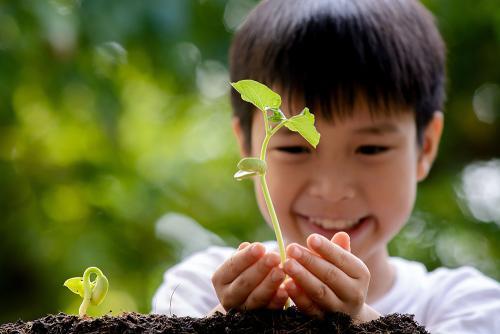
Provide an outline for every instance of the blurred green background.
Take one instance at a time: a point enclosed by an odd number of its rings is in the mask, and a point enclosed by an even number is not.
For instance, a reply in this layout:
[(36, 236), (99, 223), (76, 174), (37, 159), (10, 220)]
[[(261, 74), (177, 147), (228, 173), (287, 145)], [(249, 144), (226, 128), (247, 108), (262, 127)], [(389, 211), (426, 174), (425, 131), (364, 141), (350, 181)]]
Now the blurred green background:
[[(61, 310), (76, 314), (80, 299), (61, 285), (67, 277), (80, 276), (87, 266), (98, 265), (111, 281), (110, 295), (99, 309), (91, 309), (91, 314), (131, 310), (147, 313), (151, 310), (151, 299), (162, 278), (163, 271), (188, 253), (212, 242), (222, 242), (209, 233), (216, 233), (227, 245), (236, 245), (239, 241), (272, 238), (272, 233), (263, 223), (253, 199), (251, 184), (232, 181), (238, 154), (230, 129), (231, 114), (228, 99), (227, 52), (232, 33), (256, 0), (15, 0), (0, 2), (0, 301), (0, 322), (32, 319)], [(415, 212), (406, 228), (390, 245), (393, 254), (423, 261), (428, 267), (473, 265), (494, 279), (500, 279), (500, 10), (497, 0), (430, 0), (423, 2), (435, 15), (448, 46), (449, 94), (446, 110), (446, 128), (439, 158), (428, 180), (421, 184)], [(199, 222), (187, 224), (189, 219), (171, 215), (158, 222), (165, 213), (179, 213)], [(186, 230), (191, 239), (184, 240), (178, 232)]]

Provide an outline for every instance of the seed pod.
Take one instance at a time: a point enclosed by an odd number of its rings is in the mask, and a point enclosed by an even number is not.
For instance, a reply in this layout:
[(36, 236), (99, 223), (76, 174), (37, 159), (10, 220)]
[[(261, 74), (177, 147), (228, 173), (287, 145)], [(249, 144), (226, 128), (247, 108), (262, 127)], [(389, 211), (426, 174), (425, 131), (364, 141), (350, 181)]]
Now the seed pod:
[(235, 173), (234, 178), (239, 181), (246, 179), (252, 178), (253, 176), (262, 175), (264, 174), (267, 168), (265, 161), (254, 157), (244, 158), (237, 164), (239, 171)]
[(255, 172), (247, 171), (238, 170), (234, 175), (234, 177), (237, 181), (241, 181), (245, 179), (249, 179), (253, 177), (259, 175)]
[(266, 162), (258, 158), (254, 157), (250, 157), (248, 158), (244, 158), (238, 163), (237, 167), (241, 170), (243, 171), (254, 172), (261, 175), (265, 173), (267, 169), (267, 167)]
[(97, 276), (95, 283), (95, 287), (94, 285), (93, 288), (90, 301), (93, 305), (98, 305), (102, 302), (106, 295), (108, 290), (109, 283), (106, 277), (107, 276), (101, 275), (103, 276)]

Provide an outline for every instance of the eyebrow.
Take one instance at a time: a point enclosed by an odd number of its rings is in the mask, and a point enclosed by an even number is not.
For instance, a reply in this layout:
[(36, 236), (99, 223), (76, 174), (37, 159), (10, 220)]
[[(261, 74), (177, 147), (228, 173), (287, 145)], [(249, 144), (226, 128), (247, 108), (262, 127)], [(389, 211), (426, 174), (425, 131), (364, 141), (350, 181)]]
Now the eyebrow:
[(357, 128), (352, 131), (359, 134), (365, 134), (382, 135), (388, 133), (398, 133), (401, 131), (400, 130), (395, 124), (391, 123), (379, 123), (381, 124), (377, 124), (364, 127)]

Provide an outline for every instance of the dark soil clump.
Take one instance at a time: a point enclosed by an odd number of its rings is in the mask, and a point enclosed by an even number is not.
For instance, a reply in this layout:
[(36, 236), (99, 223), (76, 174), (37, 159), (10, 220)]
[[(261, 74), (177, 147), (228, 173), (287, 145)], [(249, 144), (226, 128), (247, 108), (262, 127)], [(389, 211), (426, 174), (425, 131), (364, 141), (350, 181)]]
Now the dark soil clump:
[(98, 318), (86, 318), (82, 319), (62, 313), (51, 315), (32, 321), (25, 322), (20, 320), (15, 323), (0, 324), (0, 333), (14, 333), (18, 334), (31, 333), (45, 333), (49, 334), (72, 333), (149, 333), (153, 334), (162, 333), (182, 334), (189, 333), (210, 334), (223, 333), (228, 334), (235, 333), (242, 334), (271, 333), (275, 334), (330, 333), (340, 333), (344, 334), (357, 333), (398, 333), (403, 334), (428, 333), (424, 328), (416, 323), (411, 315), (392, 314), (361, 325), (355, 325), (347, 315), (340, 313), (327, 314), (324, 319), (311, 318), (298, 311), (294, 306), (284, 311), (276, 311), (262, 310), (242, 312), (230, 311), (225, 315), (217, 313), (210, 317), (200, 318), (168, 316), (164, 315), (146, 315), (135, 313), (125, 313), (119, 316), (105, 316)]

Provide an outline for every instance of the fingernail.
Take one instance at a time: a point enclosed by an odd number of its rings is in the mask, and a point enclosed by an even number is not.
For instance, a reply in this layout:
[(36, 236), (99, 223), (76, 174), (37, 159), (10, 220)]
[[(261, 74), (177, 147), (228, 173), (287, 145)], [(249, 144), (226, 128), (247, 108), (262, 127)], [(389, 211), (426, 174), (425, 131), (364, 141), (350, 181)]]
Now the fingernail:
[(298, 273), (300, 270), (300, 266), (295, 260), (291, 259), (290, 258), (285, 264), (288, 273), (289, 273), (293, 275)]
[(296, 246), (292, 246), (290, 249), (290, 255), (295, 258), (299, 259), (302, 255), (302, 251)]
[(287, 295), (287, 294), (285, 290), (281, 290), (281, 289), (277, 291), (276, 296), (277, 298), (282, 299), (288, 296)]
[(261, 252), (262, 251), (258, 248), (261, 248), (257, 245), (259, 244), (254, 244), (253, 246), (252, 244), (251, 251), (252, 255), (255, 255), (256, 256), (260, 254)]
[(278, 264), (280, 260), (275, 257), (268, 256), (265, 260), (265, 262), (266, 266), (270, 267), (274, 267), (274, 266), (278, 265)]
[(310, 240), (311, 245), (316, 248), (318, 248), (320, 247), (322, 242), (320, 237), (316, 235), (313, 235)]
[(298, 289), (297, 288), (296, 284), (292, 281), (291, 281), (289, 282), (288, 282), (286, 286), (288, 290), (294, 291)]
[(283, 280), (284, 276), (284, 273), (282, 271), (278, 270), (273, 270), (272, 275), (271, 273), (271, 278), (272, 282), (277, 282)]

